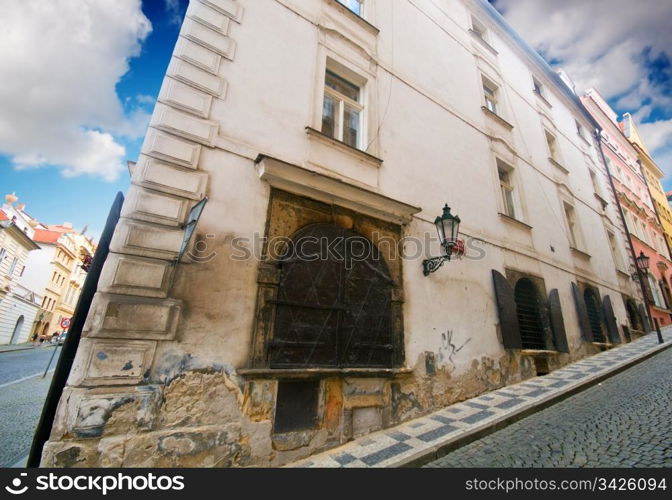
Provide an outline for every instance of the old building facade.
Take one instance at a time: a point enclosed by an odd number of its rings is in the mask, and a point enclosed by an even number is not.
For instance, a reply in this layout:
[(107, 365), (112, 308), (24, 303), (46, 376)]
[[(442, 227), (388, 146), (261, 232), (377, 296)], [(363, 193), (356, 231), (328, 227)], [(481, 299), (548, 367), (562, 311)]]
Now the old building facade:
[(23, 286), (18, 282), (25, 272), (29, 254), (40, 249), (33, 239), (34, 232), (24, 213), (19, 207), (14, 205), (18, 198), (14, 193), (5, 196), (5, 202), (0, 209), (0, 344), (15, 344), (25, 342), (29, 339), (31, 329), (39, 312), (39, 304), (42, 297), (32, 289)]
[[(45, 466), (218, 466), (281, 465), (480, 393), (543, 373), (626, 340), (621, 325), (630, 325), (625, 301), (639, 302), (637, 288), (630, 276), (625, 233), (593, 132), (598, 126), (566, 84), (523, 42), (485, 1), (192, 0), (160, 93), (70, 377), (42, 460)], [(446, 202), (461, 219), (460, 236), (466, 250), (426, 277), (422, 260), (440, 255), (434, 224)], [(179, 261), (190, 209), (207, 195), (208, 200), (187, 255)]]
[[(670, 260), (664, 228), (660, 221), (646, 178), (645, 173), (653, 180), (654, 175), (663, 174), (658, 170), (657, 174), (649, 173), (651, 168), (644, 168), (640, 159), (641, 152), (623, 133), (625, 121), (619, 123), (617, 114), (612, 110), (596, 89), (591, 89), (581, 98), (587, 109), (602, 126), (602, 146), (606, 161), (614, 181), (614, 185), (628, 229), (630, 241), (624, 250), (632, 249), (637, 257), (642, 254), (649, 258), (649, 271), (643, 275), (643, 289), (646, 295), (650, 320), (658, 320), (662, 326), (671, 323), (670, 308), (672, 300), (667, 272), (670, 267)], [(628, 305), (631, 316), (631, 322), (634, 322), (634, 301), (629, 301)], [(628, 131), (634, 140), (634, 125), (628, 124)], [(630, 269), (633, 273), (636, 269), (633, 264)]]

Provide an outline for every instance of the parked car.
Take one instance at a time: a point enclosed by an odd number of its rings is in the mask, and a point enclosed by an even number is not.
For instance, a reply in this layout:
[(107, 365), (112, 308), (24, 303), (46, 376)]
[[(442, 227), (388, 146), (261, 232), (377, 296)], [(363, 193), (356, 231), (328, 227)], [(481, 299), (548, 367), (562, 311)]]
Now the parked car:
[(67, 336), (67, 332), (60, 333), (62, 334), (52, 336), (50, 340), (51, 344), (54, 345), (63, 345), (65, 340)]

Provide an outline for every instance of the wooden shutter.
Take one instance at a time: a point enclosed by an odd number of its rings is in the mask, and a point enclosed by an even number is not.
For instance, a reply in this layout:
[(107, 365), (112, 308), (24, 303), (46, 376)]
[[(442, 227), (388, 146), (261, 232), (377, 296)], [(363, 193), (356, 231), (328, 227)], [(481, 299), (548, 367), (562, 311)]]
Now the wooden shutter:
[(580, 329), (583, 339), (589, 342), (593, 342), (593, 334), (591, 328), (586, 306), (583, 296), (576, 283), (572, 283), (572, 290), (575, 302)]
[(621, 341), (618, 329), (616, 318), (614, 314), (612, 303), (609, 295), (606, 295), (603, 300), (602, 308), (604, 317), (606, 324), (609, 341), (614, 344), (618, 344), (622, 342)]
[(522, 347), (519, 324), (517, 316), (517, 312), (514, 291), (502, 274), (495, 270), (492, 270), (493, 279), (501, 329), (503, 343), (505, 348), (510, 349), (521, 349)]
[(570, 353), (569, 349), (562, 312), (558, 289), (553, 289), (549, 295), (549, 317), (553, 334), (553, 338), (556, 350), (565, 353)]
[(639, 304), (638, 309), (639, 314), (641, 319), (641, 323), (643, 326), (645, 332), (648, 333), (652, 330), (647, 313), (643, 305), (644, 304)]

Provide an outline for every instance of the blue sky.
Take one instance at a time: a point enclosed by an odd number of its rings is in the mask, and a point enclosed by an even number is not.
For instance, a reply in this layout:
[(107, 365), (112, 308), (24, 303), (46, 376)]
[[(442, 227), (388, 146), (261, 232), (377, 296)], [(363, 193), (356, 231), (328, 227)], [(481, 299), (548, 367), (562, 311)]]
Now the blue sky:
[(661, 170), (667, 174), (662, 184), (667, 191), (672, 189), (672, 1), (666, 0), (544, 0), (490, 0), (519, 34), (557, 69), (564, 68), (576, 84), (579, 94), (592, 87), (597, 88), (619, 115), (629, 111), (634, 117), (639, 131)]
[[(152, 30), (147, 35), (146, 21), (138, 21), (136, 30), (123, 35), (128, 39), (135, 38), (138, 47), (129, 49), (129, 43), (119, 45), (114, 39), (115, 29), (106, 41), (114, 47), (114, 58), (127, 61), (127, 72), (123, 67), (110, 77), (89, 82), (89, 86), (96, 84), (111, 86), (125, 119), (134, 123), (112, 126), (116, 143), (125, 149), (122, 156), (112, 158), (124, 168), (117, 167), (104, 178), (83, 168), (70, 172), (49, 162), (17, 168), (16, 156), (31, 153), (31, 144), (21, 147), (5, 146), (0, 143), (0, 162), (1, 194), (14, 191), (26, 205), (27, 212), (45, 223), (56, 224), (69, 221), (78, 229), (88, 224), (90, 228), (89, 234), (100, 235), (109, 207), (117, 191), (127, 192), (129, 177), (125, 168), (125, 161), (137, 159), (142, 142), (142, 137), (178, 34), (179, 24), (188, 4), (187, 0), (149, 0), (142, 3), (131, 1), (127, 3), (131, 6), (132, 15), (145, 17)], [(31, 92), (48, 92), (48, 85), (37, 75), (15, 70), (18, 79), (25, 79)], [(101, 10), (89, 33), (84, 36), (95, 35), (99, 22), (101, 27), (109, 16), (122, 25), (124, 16), (131, 12), (122, 12), (113, 17), (109, 11)], [(65, 39), (55, 56), (65, 58), (78, 49), (78, 41)], [(53, 151), (49, 143), (36, 145), (35, 153), (42, 154), (49, 160), (50, 154), (58, 158), (61, 151)], [(100, 123), (87, 123), (82, 121), (81, 125), (103, 132), (106, 128)], [(63, 110), (55, 108), (50, 116), (39, 118), (57, 120)], [(40, 129), (37, 123), (26, 123), (24, 133)], [(37, 26), (24, 26), (23, 32), (40, 32), (39, 20)], [(25, 19), (26, 14), (34, 14), (18, 8), (13, 16)], [(2, 94), (0, 83), (0, 105), (4, 104), (2, 98), (13, 98)], [(80, 70), (87, 71), (86, 60), (82, 60)], [(24, 109), (30, 108), (30, 101), (21, 103)], [(73, 103), (85, 109), (90, 103)], [(123, 130), (126, 125), (134, 129), (127, 133)], [(90, 57), (98, 57), (101, 51), (95, 51)], [(63, 0), (72, 4), (78, 0)], [(42, 56), (30, 53), (38, 60)], [(6, 22), (13, 21), (11, 13)], [(106, 116), (101, 122), (109, 121)], [(0, 117), (0, 130), (3, 124)]]
[[(89, 224), (90, 234), (99, 235), (115, 192), (128, 190), (129, 178), (124, 162), (136, 159), (188, 0), (95, 0), (51, 0), (47, 3), (29, 0), (4, 4), (0, 24), (0, 131), (0, 194), (14, 191), (27, 206), (27, 212), (46, 223), (72, 222), (77, 229)], [(672, 1), (644, 0), (635, 2), (627, 0), (492, 0), (521, 36), (556, 66), (566, 68), (581, 91), (595, 85), (619, 113), (631, 111), (659, 166), (668, 174), (664, 187), (672, 190), (672, 28)]]

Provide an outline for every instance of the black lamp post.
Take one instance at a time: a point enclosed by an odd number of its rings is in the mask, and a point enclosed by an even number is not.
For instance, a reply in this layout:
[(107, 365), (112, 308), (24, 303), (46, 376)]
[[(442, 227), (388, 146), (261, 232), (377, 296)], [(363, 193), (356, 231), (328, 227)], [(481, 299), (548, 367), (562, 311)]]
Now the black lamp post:
[(442, 216), (436, 218), (434, 223), (436, 227), (440, 243), (443, 250), (444, 254), (438, 257), (431, 258), (423, 261), (423, 273), (426, 277), (441, 267), (445, 261), (450, 261), (453, 249), (457, 244), (457, 239), (459, 232), (459, 226), (461, 221), (459, 216), (451, 214), (451, 208), (446, 204), (444, 207)]

